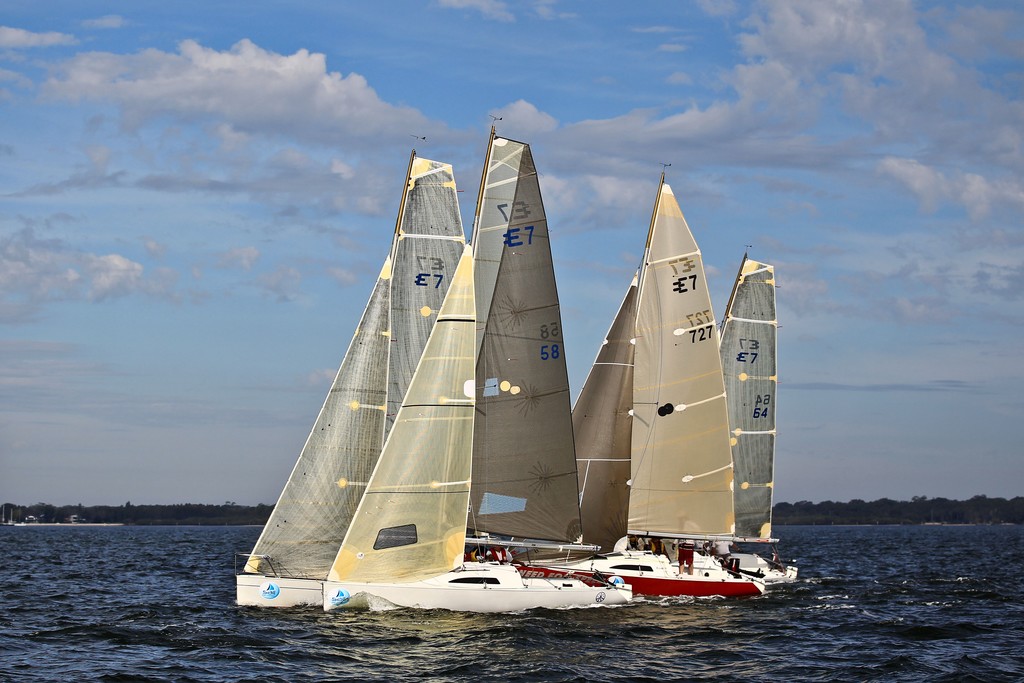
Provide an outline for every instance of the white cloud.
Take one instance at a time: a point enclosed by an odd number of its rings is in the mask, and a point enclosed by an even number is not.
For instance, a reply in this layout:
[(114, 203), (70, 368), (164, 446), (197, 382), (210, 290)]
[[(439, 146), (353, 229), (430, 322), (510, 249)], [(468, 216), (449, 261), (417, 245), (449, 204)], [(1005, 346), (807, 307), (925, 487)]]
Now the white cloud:
[(658, 50), (662, 52), (678, 53), (687, 51), (688, 47), (684, 45), (676, 43), (666, 43), (659, 45)]
[(532, 137), (542, 133), (554, 131), (558, 126), (557, 120), (552, 116), (537, 109), (535, 105), (521, 99), (507, 105), (499, 110), (502, 118), (500, 129), (509, 131), (519, 137)]
[(84, 267), (90, 283), (88, 294), (89, 298), (97, 301), (129, 294), (138, 289), (142, 283), (143, 265), (116, 254), (110, 254), (101, 256), (87, 255), (83, 258)]
[(444, 130), (410, 107), (395, 106), (382, 101), (362, 76), (353, 73), (346, 76), (327, 71), (325, 55), (301, 50), (291, 55), (282, 55), (262, 49), (246, 39), (224, 52), (204, 47), (193, 40), (182, 41), (177, 54), (151, 49), (130, 55), (99, 52), (81, 53), (57, 67), (44, 85), (44, 92), (51, 98), (74, 101), (91, 100), (113, 103), (121, 107), (123, 125), (133, 130), (150, 121), (167, 118), (185, 123), (206, 119), (228, 124), (231, 134), (262, 134), (315, 142), (346, 140), (352, 142), (371, 136), (393, 136), (395, 131), (418, 130), (430, 135), (441, 134)]
[(36, 33), (21, 29), (4, 26), (0, 26), (0, 48), (8, 48), (17, 49), (24, 48), (47, 47), (59, 45), (74, 45), (78, 42), (72, 35), (55, 32)]
[(167, 246), (151, 238), (144, 239), (144, 246), (148, 254), (152, 257), (158, 259), (163, 258), (167, 250)]
[(0, 319), (17, 320), (33, 314), (39, 304), (48, 301), (81, 300), (100, 301), (140, 293), (162, 297), (167, 296), (176, 276), (167, 268), (153, 279), (145, 278), (143, 265), (119, 254), (100, 255), (68, 248), (60, 239), (39, 239), (32, 228), (25, 228), (0, 238)]
[(259, 284), (267, 293), (272, 294), (278, 302), (288, 302), (295, 299), (302, 279), (301, 272), (289, 266), (280, 266), (272, 272), (261, 275), (258, 280)]
[(735, 14), (738, 10), (737, 6), (734, 0), (698, 0), (698, 4), (705, 13), (711, 16), (729, 16)]
[(691, 77), (684, 72), (674, 72), (667, 77), (666, 78), (666, 83), (674, 85), (689, 85), (693, 82)]
[(340, 285), (343, 286), (349, 286), (354, 284), (358, 281), (357, 274), (349, 270), (334, 266), (326, 268), (328, 275)]
[(117, 15), (106, 15), (102, 17), (82, 21), (82, 26), (88, 28), (97, 28), (102, 29), (117, 28), (121, 28), (128, 25), (124, 17)]
[(218, 267), (225, 268), (240, 268), (247, 271), (253, 267), (260, 256), (260, 252), (256, 247), (249, 246), (230, 249), (222, 254), (218, 262)]
[(878, 171), (899, 181), (912, 191), (926, 211), (936, 211), (942, 201), (955, 202), (965, 207), (972, 219), (980, 220), (988, 216), (995, 204), (1006, 204), (1012, 207), (1024, 208), (1024, 186), (1018, 178), (990, 180), (976, 173), (955, 172), (947, 174), (925, 165), (914, 159), (887, 157), (878, 163)]
[(504, 22), (511, 22), (515, 21), (514, 15), (510, 12), (506, 3), (499, 0), (438, 0), (441, 7), (457, 9), (469, 9), (478, 11), (485, 17)]

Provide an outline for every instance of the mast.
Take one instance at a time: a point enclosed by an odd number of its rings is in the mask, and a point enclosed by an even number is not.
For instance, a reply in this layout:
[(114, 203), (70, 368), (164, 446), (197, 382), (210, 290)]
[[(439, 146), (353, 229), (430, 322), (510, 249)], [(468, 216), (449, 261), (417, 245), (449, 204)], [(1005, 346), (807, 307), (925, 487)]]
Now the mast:
[(473, 245), (474, 257), (476, 254), (476, 240), (484, 194), (485, 183), (487, 178), (496, 130), (494, 125), (492, 124), (490, 131), (485, 158), (482, 169), (476, 205), (474, 215), (473, 233), (471, 237), (471, 241)]

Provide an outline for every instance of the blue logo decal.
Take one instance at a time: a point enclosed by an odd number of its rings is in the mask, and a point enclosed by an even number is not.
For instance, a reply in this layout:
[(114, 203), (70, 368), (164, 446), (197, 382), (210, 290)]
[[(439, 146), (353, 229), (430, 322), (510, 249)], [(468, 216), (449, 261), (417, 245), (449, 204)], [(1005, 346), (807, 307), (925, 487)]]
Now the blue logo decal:
[(281, 589), (275, 582), (265, 582), (260, 587), (260, 593), (263, 598), (269, 600), (275, 599), (280, 595)]
[(338, 607), (342, 606), (349, 602), (351, 596), (349, 592), (341, 587), (332, 592), (329, 599), (331, 606)]
[(623, 578), (619, 576), (613, 576), (609, 579), (609, 583), (615, 586), (621, 586), (625, 584), (625, 582)]

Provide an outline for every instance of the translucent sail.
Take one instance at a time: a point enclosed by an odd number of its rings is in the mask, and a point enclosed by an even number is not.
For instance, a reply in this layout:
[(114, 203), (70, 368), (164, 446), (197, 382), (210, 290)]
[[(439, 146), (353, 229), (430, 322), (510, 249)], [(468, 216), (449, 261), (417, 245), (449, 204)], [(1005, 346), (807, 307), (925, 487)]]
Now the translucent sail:
[(632, 426), (634, 337), (638, 280), (635, 276), (615, 317), (573, 409), (572, 414), (580, 492), (580, 503), (584, 541), (601, 546), (606, 552), (611, 551), (617, 540), (627, 534), (628, 482), (631, 475), (630, 459)]
[(331, 569), (328, 579), (336, 581), (397, 582), (415, 581), (449, 571), (461, 561), (464, 550), (471, 470), (474, 415), (475, 315), (472, 258), (466, 246), (421, 359), (372, 477)]
[(391, 279), (391, 261), (388, 257), (330, 390), (290, 476), (253, 550), (253, 555), (270, 555), (271, 567), (254, 557), (246, 564), (246, 571), (253, 573), (276, 572), (285, 576), (323, 579), (335, 556), (382, 447), (389, 345), (388, 326), (388, 295)]
[(776, 427), (775, 412), (777, 381), (777, 329), (774, 266), (748, 259), (745, 254), (727, 310), (722, 332), (721, 354), (732, 432), (732, 450), (736, 484), (734, 493), (737, 538), (770, 540)]
[(640, 281), (634, 371), (634, 411), (632, 441), (632, 473), (628, 526), (631, 533), (659, 536), (690, 536), (730, 535), (734, 532), (732, 458), (729, 445), (728, 420), (717, 331), (700, 253), (671, 189), (663, 181), (659, 190)]
[[(496, 138), (489, 152), (477, 231), (474, 236), (474, 253), (481, 258), (481, 271), (498, 263), (490, 291), (486, 271), (478, 281), (478, 311), (483, 313), (482, 302), (489, 301), (477, 368), (477, 419), (474, 446), (471, 528), (475, 531), (546, 540), (575, 541), (581, 533), (569, 390), (560, 314), (545, 213), (531, 151), (527, 144)], [(518, 175), (505, 179), (514, 168)]]
[[(305, 445), (244, 570), (251, 573), (274, 572), (289, 577), (324, 579), (335, 557), (381, 451), (388, 425), (400, 404), (449, 285), (450, 275), (462, 254), (464, 239), (451, 166), (417, 157), (413, 151), (391, 249), (351, 343)], [(269, 567), (256, 555), (270, 556)]]
[(388, 405), (385, 439), (400, 406), (450, 283), (450, 279), (461, 256), (465, 242), (455, 183), (451, 165), (416, 157), (412, 163), (407, 191), (400, 219), (394, 258), (394, 283), (391, 289), (391, 348), (389, 372)]

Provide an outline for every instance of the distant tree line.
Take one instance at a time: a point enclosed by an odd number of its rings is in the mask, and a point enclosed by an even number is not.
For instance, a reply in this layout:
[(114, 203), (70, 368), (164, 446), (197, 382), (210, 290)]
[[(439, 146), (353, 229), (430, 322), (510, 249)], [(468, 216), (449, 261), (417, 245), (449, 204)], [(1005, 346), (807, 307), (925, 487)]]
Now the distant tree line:
[(45, 503), (30, 505), (7, 504), (7, 514), (9, 519), (14, 509), (14, 522), (61, 523), (97, 523), (139, 525), (264, 525), (274, 506), (263, 504), (252, 506), (240, 505), (230, 501), (220, 505), (206, 504), (134, 505), (130, 501), (120, 506), (95, 506), (71, 505), (57, 506)]
[[(886, 498), (870, 501), (855, 499), (848, 502), (827, 501), (816, 503), (805, 501), (793, 503), (779, 503), (774, 506), (773, 522), (778, 525), (879, 524), (987, 524), (1024, 524), (1024, 496), (1008, 499), (979, 495), (963, 501), (915, 496), (909, 501), (897, 501)], [(43, 523), (111, 523), (133, 525), (264, 525), (273, 509), (272, 505), (245, 506), (229, 501), (221, 505), (206, 504), (134, 505), (130, 501), (120, 506), (54, 505), (42, 502), (31, 505), (6, 503), (6, 516), (17, 521), (37, 521)]]
[(916, 496), (909, 501), (897, 501), (886, 498), (870, 501), (855, 499), (848, 502), (825, 501), (818, 503), (803, 501), (792, 503), (778, 503), (773, 508), (773, 523), (777, 525), (868, 524), (925, 524), (929, 523), (952, 524), (1024, 524), (1024, 497), (1016, 497), (1008, 500), (1004, 498), (990, 498), (981, 494), (964, 501)]

